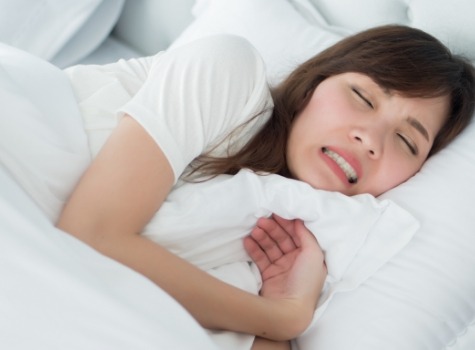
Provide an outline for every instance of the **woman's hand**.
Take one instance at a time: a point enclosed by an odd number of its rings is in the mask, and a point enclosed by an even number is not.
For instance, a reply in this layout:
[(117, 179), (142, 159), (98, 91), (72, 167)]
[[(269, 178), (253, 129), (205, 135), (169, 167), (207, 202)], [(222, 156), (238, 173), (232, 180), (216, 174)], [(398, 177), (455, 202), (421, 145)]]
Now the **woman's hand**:
[(271, 299), (290, 300), (296, 302), (298, 306), (294, 312), (299, 312), (304, 322), (310, 323), (319, 296), (327, 273), (323, 253), (314, 236), (304, 225), (301, 220), (286, 220), (275, 215), (271, 217), (259, 219), (257, 225), (244, 242), (246, 250), (257, 266), (262, 276), (263, 285), (260, 292), (263, 297)]

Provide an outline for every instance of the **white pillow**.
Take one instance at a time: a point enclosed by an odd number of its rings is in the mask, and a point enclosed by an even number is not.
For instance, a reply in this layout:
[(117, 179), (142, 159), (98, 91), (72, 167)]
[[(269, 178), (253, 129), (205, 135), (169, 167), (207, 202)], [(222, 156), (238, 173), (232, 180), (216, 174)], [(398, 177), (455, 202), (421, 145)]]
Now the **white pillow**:
[(287, 0), (198, 0), (193, 10), (198, 16), (172, 44), (172, 48), (200, 37), (220, 33), (225, 33), (243, 36), (251, 42), (262, 55), (266, 65), (269, 80), (271, 84), (278, 82), (296, 67), (296, 65), (339, 40), (341, 35), (320, 27), (309, 24)]
[(324, 18), (326, 23), (334, 27), (349, 30), (355, 32), (374, 26), (391, 23), (396, 23), (410, 25), (424, 30), (437, 37), (453, 50), (464, 54), (471, 59), (475, 59), (475, 21), (473, 21), (473, 14), (475, 10), (475, 3), (471, 0), (444, 1), (420, 0), (403, 1), (399, 0), (361, 0), (357, 1), (351, 0), (289, 0), (294, 3), (308, 3), (318, 10), (317, 19)]
[[(381, 197), (392, 199), (415, 215), (422, 225), (412, 242), (360, 287), (352, 291), (335, 296), (321, 319), (310, 327), (293, 345), (305, 350), (322, 349), (334, 350), (359, 349), (439, 349), (451, 346), (466, 350), (474, 348), (474, 336), (457, 341), (468, 329), (475, 329), (475, 248), (475, 216), (473, 212), (475, 161), (475, 123), (472, 123), (462, 136), (427, 162), (418, 175)], [(382, 4), (373, 0), (358, 2), (346, 1), (348, 8), (335, 1), (313, 0), (313, 4), (324, 4), (326, 11), (322, 12), (308, 0), (197, 0), (194, 10), (196, 18), (172, 46), (203, 36), (222, 32), (244, 36), (260, 51), (269, 69), (268, 75), (272, 83), (276, 83), (296, 65), (336, 41), (343, 32), (355, 32), (355, 27), (344, 26), (345, 21), (355, 23), (365, 15), (364, 23), (382, 24), (393, 22), (410, 25), (412, 20), (423, 29), (429, 28), (435, 34), (444, 32), (440, 39), (454, 47), (469, 50), (475, 40), (475, 31), (461, 31), (465, 23), (470, 27), (474, 22), (466, 15), (475, 12), (475, 3), (464, 1), (450, 8), (450, 18), (458, 18), (457, 27), (442, 21), (447, 17), (448, 9), (423, 0), (411, 2), (409, 8), (405, 2), (393, 1)], [(342, 15), (339, 23), (332, 22), (329, 8)]]
[(0, 42), (22, 49), (45, 59), (52, 61), (59, 66), (65, 67), (78, 61), (93, 51), (109, 34), (118, 18), (125, 0), (50, 0), (46, 1), (30, 0), (0, 0)]
[(80, 27), (95, 10), (102, 0), (54, 0), (46, 1), (24, 0), (1, 0), (0, 7), (2, 10), (0, 13), (0, 41), (22, 49), (46, 59), (51, 59)]
[(69, 40), (65, 43), (61, 49), (51, 60), (52, 63), (62, 68), (77, 64), (84, 58), (97, 50), (108, 38), (121, 13), (125, 0), (101, 0), (101, 2), (83, 24)]

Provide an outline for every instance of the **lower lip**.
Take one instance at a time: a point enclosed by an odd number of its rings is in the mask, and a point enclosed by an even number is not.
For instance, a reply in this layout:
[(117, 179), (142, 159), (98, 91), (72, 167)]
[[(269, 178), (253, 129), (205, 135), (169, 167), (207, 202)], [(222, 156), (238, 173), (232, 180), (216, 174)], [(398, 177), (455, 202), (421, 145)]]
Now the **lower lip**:
[(349, 182), (347, 177), (343, 170), (338, 166), (334, 160), (327, 155), (321, 150), (320, 149), (320, 154), (325, 162), (333, 172), (341, 181), (346, 187), (351, 187), (352, 184)]

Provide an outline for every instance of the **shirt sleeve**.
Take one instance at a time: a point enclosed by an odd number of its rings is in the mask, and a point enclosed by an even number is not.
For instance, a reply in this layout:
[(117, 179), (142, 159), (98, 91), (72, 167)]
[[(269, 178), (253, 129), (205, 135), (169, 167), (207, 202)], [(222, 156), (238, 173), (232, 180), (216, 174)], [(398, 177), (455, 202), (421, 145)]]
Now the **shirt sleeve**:
[(143, 85), (153, 63), (161, 53), (154, 56), (125, 60), (120, 60), (114, 63), (103, 65), (77, 65), (68, 68), (64, 71), (68, 77), (81, 113), (84, 129), (87, 135), (90, 152), (92, 157), (96, 156), (117, 125), (117, 110), (131, 99)]
[(241, 145), (249, 139), (256, 129), (266, 121), (273, 105), (268, 86), (263, 62), (259, 54), (245, 39), (227, 35), (209, 37), (172, 49), (157, 57), (148, 74), (147, 79), (135, 96), (120, 109), (120, 116), (126, 114), (131, 116), (143, 126), (156, 142), (164, 153), (173, 169), (176, 181), (186, 167), (194, 158), (219, 144), (222, 152), (236, 141), (236, 137), (225, 138), (236, 128), (249, 121), (243, 128), (239, 128), (237, 144)]

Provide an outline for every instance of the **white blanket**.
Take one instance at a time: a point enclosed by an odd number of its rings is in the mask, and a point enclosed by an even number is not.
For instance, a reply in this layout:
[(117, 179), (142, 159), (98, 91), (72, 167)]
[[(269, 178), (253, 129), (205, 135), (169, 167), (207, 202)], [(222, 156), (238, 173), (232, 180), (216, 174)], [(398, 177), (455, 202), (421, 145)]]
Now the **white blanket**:
[[(417, 221), (407, 212), (389, 200), (380, 201), (367, 194), (349, 197), (340, 193), (318, 190), (305, 183), (275, 175), (260, 175), (248, 170), (241, 170), (236, 176), (222, 175), (202, 183), (186, 183), (176, 189), (170, 194), (161, 208), (144, 230), (144, 235), (205, 270), (217, 267), (238, 261), (250, 261), (242, 246), (242, 238), (249, 234), (259, 217), (268, 217), (273, 213), (288, 219), (300, 218), (315, 235), (324, 251), (329, 273), (328, 282), (333, 283), (341, 280), (363, 244), (371, 237), (371, 233), (382, 236), (389, 241), (391, 248), (382, 255), (373, 257), (372, 263), (386, 260), (408, 242), (418, 225)], [(364, 264), (362, 268), (367, 269), (372, 264)], [(384, 224), (384, 232), (379, 232)]]
[[(273, 213), (288, 219), (300, 218), (316, 237), (324, 252), (329, 274), (315, 316), (315, 321), (322, 313), (334, 294), (355, 289), (407, 244), (417, 229), (419, 224), (409, 213), (389, 200), (380, 201), (370, 195), (346, 196), (339, 193), (317, 190), (303, 182), (287, 179), (277, 175), (259, 175), (247, 170), (242, 170), (235, 176), (222, 175), (203, 183), (186, 183), (171, 193), (160, 210), (144, 230), (144, 235), (219, 278), (248, 291), (257, 293), (260, 286), (260, 276), (256, 268), (246, 266), (250, 260), (243, 248), (242, 239), (249, 234), (259, 217), (266, 217)], [(221, 333), (214, 339), (223, 349), (247, 349), (253, 338), (229, 333)]]
[(79, 176), (89, 161), (89, 152), (78, 109), (71, 89), (63, 72), (44, 61), (0, 43), (0, 100), (2, 107), (0, 120), (0, 348), (20, 350), (82, 349), (95, 350), (113, 349), (118, 350), (186, 349), (194, 348), (214, 349), (213, 343), (196, 321), (171, 297), (147, 279), (128, 268), (98, 253), (75, 238), (56, 229), (52, 223)]

